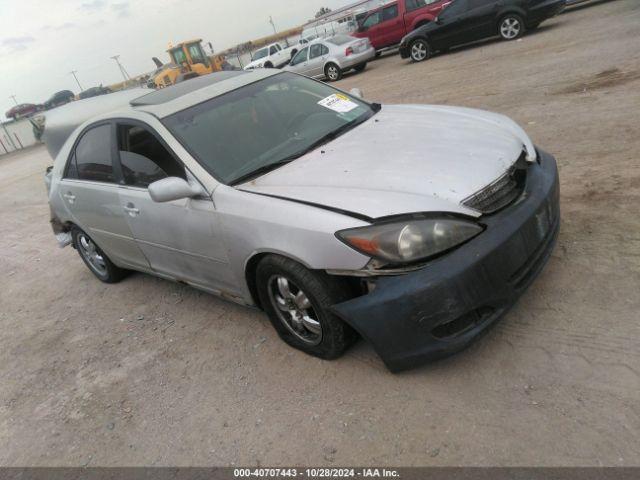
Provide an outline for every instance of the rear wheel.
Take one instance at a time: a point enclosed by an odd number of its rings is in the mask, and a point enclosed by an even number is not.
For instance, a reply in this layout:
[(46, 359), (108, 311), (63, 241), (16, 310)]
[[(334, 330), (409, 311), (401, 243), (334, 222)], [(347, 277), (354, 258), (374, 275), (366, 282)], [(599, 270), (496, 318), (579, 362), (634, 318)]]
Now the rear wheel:
[(421, 62), (429, 58), (430, 54), (430, 47), (427, 41), (420, 38), (413, 41), (410, 45), (410, 57), (413, 62)]
[(94, 275), (100, 280), (105, 283), (116, 283), (123, 279), (128, 273), (128, 271), (117, 267), (97, 245), (89, 235), (75, 226), (72, 231), (72, 236), (73, 244), (83, 261)]
[(348, 284), (340, 279), (323, 273), (311, 271), (296, 262), (284, 257), (270, 255), (261, 260), (256, 271), (257, 288), (261, 304), (278, 334), (289, 345), (311, 355), (325, 359), (334, 359), (340, 357), (343, 353), (358, 337), (349, 326), (329, 311), (331, 306), (351, 298), (351, 292)]
[(360, 64), (354, 67), (354, 70), (357, 72), (361, 72), (365, 70), (367, 65), (366, 61), (365, 63)]
[(499, 23), (499, 35), (505, 40), (513, 40), (523, 35), (525, 30), (525, 26), (523, 20), (519, 15), (515, 14), (510, 14), (503, 16)]
[(342, 72), (339, 66), (334, 63), (328, 63), (325, 68), (325, 74), (329, 81), (337, 81), (341, 79), (342, 77)]

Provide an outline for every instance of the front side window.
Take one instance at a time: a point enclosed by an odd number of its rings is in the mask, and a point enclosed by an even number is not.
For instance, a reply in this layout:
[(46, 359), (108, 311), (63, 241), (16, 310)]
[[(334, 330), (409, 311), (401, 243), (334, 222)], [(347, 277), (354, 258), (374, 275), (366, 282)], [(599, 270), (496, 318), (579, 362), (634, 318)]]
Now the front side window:
[(445, 8), (439, 16), (440, 19), (447, 19), (459, 14), (463, 12), (467, 7), (467, 0), (454, 0), (451, 4)]
[(183, 65), (181, 64), (187, 63), (187, 58), (184, 52), (181, 48), (178, 48), (171, 51), (171, 55), (174, 60), (174, 63), (178, 65)]
[(383, 15), (382, 21), (386, 21), (394, 19), (398, 16), (398, 5), (394, 4), (383, 9)]
[(227, 184), (237, 184), (297, 158), (364, 122), (376, 113), (377, 109), (357, 98), (349, 96), (325, 84), (294, 74), (283, 72), (191, 107), (166, 118), (162, 121), (171, 132), (212, 175)]
[(171, 176), (186, 179), (185, 169), (150, 131), (138, 125), (122, 125), (118, 126), (118, 146), (120, 162), (124, 179), (126, 185), (142, 188), (147, 188), (151, 183)]
[(84, 133), (77, 144), (75, 149), (69, 161), (66, 177), (89, 181), (111, 183), (115, 182), (112, 159), (111, 144), (111, 124), (105, 124), (90, 129)]
[(278, 51), (276, 47), (275, 46), (271, 46), (273, 47), (270, 47), (270, 55), (275, 55)]
[(294, 57), (290, 63), (292, 66), (300, 64), (306, 61), (308, 57), (309, 50), (308, 46), (297, 53)]
[(365, 29), (371, 27), (380, 23), (381, 19), (381, 12), (379, 11), (374, 13), (366, 18), (362, 25)]

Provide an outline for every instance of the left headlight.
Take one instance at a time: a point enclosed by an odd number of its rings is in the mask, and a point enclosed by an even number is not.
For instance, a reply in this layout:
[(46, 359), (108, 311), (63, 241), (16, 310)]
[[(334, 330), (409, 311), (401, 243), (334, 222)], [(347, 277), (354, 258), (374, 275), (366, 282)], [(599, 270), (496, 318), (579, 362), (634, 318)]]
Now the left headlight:
[(335, 235), (345, 243), (356, 250), (368, 256), (393, 263), (409, 263), (425, 259), (451, 249), (471, 239), (483, 231), (483, 227), (475, 223), (455, 218), (443, 218), (439, 219), (412, 219), (405, 221), (397, 221), (339, 231)]

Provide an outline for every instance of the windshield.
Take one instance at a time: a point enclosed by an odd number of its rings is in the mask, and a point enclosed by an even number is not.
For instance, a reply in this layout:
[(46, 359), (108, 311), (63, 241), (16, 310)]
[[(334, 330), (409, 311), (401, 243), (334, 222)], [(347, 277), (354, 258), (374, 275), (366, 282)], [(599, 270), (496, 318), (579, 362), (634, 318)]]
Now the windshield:
[(268, 52), (269, 52), (268, 48), (263, 48), (265, 49), (258, 50), (253, 56), (253, 60), (258, 60), (268, 56)]
[(213, 176), (226, 184), (240, 183), (254, 174), (258, 175), (272, 168), (292, 160), (371, 117), (378, 109), (366, 103), (319, 82), (292, 73), (281, 73), (194, 106), (165, 118), (163, 122), (172, 133)]

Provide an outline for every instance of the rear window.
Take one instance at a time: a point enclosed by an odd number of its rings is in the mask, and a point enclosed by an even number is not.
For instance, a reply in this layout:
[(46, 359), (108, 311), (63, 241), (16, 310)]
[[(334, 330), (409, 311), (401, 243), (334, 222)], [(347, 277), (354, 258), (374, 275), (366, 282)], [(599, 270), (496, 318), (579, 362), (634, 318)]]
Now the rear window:
[(328, 42), (338, 46), (346, 44), (352, 41), (354, 41), (354, 37), (352, 37), (344, 35), (338, 35), (333, 37), (326, 40)]

